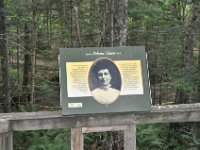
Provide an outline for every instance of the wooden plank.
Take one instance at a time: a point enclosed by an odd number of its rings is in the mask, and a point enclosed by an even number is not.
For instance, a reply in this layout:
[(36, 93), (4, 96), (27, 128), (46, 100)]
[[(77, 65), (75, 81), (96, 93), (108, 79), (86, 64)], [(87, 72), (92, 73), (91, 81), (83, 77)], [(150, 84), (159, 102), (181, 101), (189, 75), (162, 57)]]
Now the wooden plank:
[(13, 150), (13, 136), (12, 132), (9, 132), (5, 133), (0, 133), (0, 150)]
[(83, 136), (82, 129), (80, 128), (72, 128), (71, 131), (71, 150), (83, 150)]
[(6, 150), (13, 150), (13, 133), (14, 132), (10, 131), (6, 133)]
[[(61, 111), (40, 111), (38, 112), (26, 112), (4, 113), (0, 113), (0, 119), (16, 120), (29, 119), (38, 119), (55, 118), (62, 117)], [(172, 105), (156, 106), (152, 106), (150, 112), (175, 112), (196, 111), (200, 110), (200, 103), (196, 103), (192, 104), (184, 104)], [(71, 117), (82, 116), (88, 116), (86, 115), (71, 115), (67, 117)], [(138, 113), (136, 112), (131, 112), (134, 113)]]
[(6, 142), (5, 133), (0, 133), (0, 150), (6, 150), (6, 148), (5, 145), (6, 147)]
[(200, 121), (200, 110), (196, 111), (176, 112), (157, 112), (135, 113), (123, 113), (107, 114), (103, 114), (83, 116), (75, 116), (71, 117), (67, 116), (62, 116), (55, 118), (51, 118), (51, 116), (48, 117), (50, 118), (36, 119), (31, 119), (11, 120), (11, 123), (10, 128), (14, 131), (36, 130), (46, 129), (67, 128), (80, 127), (109, 126), (113, 126), (135, 124), (155, 123), (159, 123), (180, 122), (195, 122)]
[(11, 133), (9, 126), (10, 128), (9, 124), (9, 120), (5, 119), (0, 119), (0, 150), (13, 150), (13, 136), (12, 131)]
[(9, 128), (9, 121), (5, 119), (0, 119), (0, 133), (4, 133), (8, 132)]
[(154, 112), (158, 112), (162, 111), (167, 112), (172, 112), (179, 111), (177, 112), (184, 111), (191, 111), (200, 109), (200, 103), (195, 103), (191, 104), (185, 104), (169, 105), (163, 105), (159, 106), (161, 105), (155, 106), (151, 106), (151, 111)]
[(129, 125), (127, 129), (125, 130), (124, 131), (124, 150), (136, 150), (136, 125)]
[(200, 103), (196, 104), (188, 104), (164, 106), (156, 106), (152, 107), (152, 112), (138, 112), (116, 113), (94, 114), (84, 115), (62, 116), (61, 111), (49, 112), (19, 113), (0, 114), (0, 119), (6, 119), (10, 121), (10, 125), (9, 126), (10, 130), (16, 131), (35, 130), (47, 129), (66, 128), (84, 127), (107, 126), (116, 126), (136, 124), (155, 123), (181, 122), (195, 122), (200, 121)]
[(83, 127), (82, 129), (82, 133), (86, 133), (99, 132), (114, 131), (126, 130), (127, 128), (127, 126), (99, 126), (95, 127)]

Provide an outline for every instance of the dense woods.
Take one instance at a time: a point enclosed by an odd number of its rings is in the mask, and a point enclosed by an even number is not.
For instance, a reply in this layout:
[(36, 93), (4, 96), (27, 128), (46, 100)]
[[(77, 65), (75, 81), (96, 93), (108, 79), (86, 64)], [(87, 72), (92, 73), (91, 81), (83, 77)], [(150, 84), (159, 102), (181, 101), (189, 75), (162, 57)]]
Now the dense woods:
[[(55, 0), (0, 0), (0, 57), (1, 61), (0, 66), (0, 112), (51, 110), (59, 109), (59, 88), (58, 65), (57, 61), (58, 53), (58, 48), (69, 47), (98, 47), (131, 46), (145, 45), (148, 56), (153, 105), (189, 103), (200, 102), (200, 0)], [(200, 128), (198, 123), (194, 124), (183, 123), (185, 124), (145, 125), (138, 127), (138, 150), (153, 149), (151, 150), (184, 149), (197, 150), (200, 146)], [(33, 137), (31, 138), (24, 138), (25, 142), (19, 144), (17, 140), (15, 149), (26, 149), (30, 150), (35, 149), (69, 149), (68, 143), (63, 141), (69, 136), (67, 131), (63, 132), (59, 131), (35, 132), (16, 133), (16, 139), (22, 139), (24, 135)], [(120, 140), (120, 133), (99, 133), (86, 135), (86, 150), (106, 149), (105, 147), (118, 150), (122, 148)], [(53, 138), (56, 138), (57, 147), (53, 143)], [(39, 141), (38, 146), (35, 141)], [(45, 143), (41, 144), (42, 139)]]

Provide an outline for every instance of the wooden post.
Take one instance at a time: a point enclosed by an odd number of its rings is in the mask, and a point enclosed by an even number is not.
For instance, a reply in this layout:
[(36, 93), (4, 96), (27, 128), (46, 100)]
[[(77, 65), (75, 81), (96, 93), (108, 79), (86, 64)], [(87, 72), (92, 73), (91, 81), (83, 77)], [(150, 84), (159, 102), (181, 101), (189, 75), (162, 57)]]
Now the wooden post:
[(4, 133), (0, 133), (0, 150), (13, 150), (13, 136), (12, 132), (8, 131), (10, 132)]
[(129, 125), (125, 131), (124, 129), (124, 150), (136, 150), (136, 125)]
[(13, 150), (13, 135), (11, 131), (9, 131), (9, 121), (4, 119), (1, 119), (0, 122), (0, 150)]
[(71, 150), (83, 150), (83, 137), (82, 128), (72, 128), (71, 131)]

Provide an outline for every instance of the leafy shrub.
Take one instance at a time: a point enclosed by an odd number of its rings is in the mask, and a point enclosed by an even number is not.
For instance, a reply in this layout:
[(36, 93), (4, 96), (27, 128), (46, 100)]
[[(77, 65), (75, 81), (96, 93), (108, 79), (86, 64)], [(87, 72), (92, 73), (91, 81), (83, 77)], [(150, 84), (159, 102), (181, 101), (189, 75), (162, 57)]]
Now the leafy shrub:
[(52, 130), (34, 131), (30, 131), (18, 132), (14, 133), (14, 149), (17, 150), (25, 150), (23, 149), (30, 150), (70, 150), (70, 134), (68, 129), (55, 129), (57, 130)]

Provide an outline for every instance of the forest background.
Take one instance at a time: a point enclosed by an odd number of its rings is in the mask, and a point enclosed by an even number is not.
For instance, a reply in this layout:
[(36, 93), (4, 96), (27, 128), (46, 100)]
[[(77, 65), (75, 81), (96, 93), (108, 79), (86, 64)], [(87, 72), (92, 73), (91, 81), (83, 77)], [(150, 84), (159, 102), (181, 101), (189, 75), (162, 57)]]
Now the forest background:
[[(95, 47), (132, 46), (145, 45), (148, 56), (153, 105), (177, 104), (186, 103), (195, 103), (200, 101), (200, 0), (55, 0), (0, 0), (0, 57), (1, 61), (0, 66), (0, 112), (52, 110), (60, 109), (59, 101), (58, 48), (69, 47)], [(184, 123), (182, 124), (169, 124), (141, 125), (137, 127), (137, 149), (140, 150), (180, 150), (198, 150), (200, 147), (200, 127), (199, 123)], [(36, 132), (22, 132), (14, 134), (14, 149), (19, 150), (51, 150), (55, 150), (70, 149), (69, 139), (69, 129), (62, 130), (52, 130)], [(105, 150), (106, 145), (112, 145), (112, 150), (118, 150), (123, 148), (120, 134), (112, 133), (85, 134), (85, 149), (90, 150), (100, 149)]]

